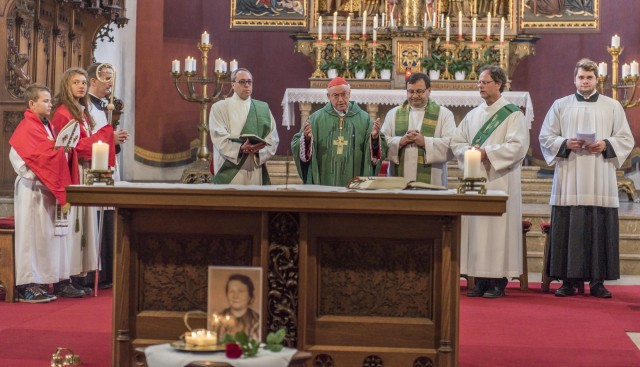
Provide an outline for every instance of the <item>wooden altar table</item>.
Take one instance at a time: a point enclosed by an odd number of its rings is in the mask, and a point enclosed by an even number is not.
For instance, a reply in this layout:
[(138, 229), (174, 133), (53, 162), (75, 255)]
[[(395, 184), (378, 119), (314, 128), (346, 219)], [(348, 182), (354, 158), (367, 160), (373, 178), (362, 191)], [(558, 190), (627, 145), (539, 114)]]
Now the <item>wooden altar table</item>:
[[(287, 88), (281, 104), (283, 108), (283, 116), (282, 125), (288, 128), (296, 125), (294, 103), (300, 103), (301, 122), (305, 120), (311, 112), (311, 104), (325, 104), (329, 102), (326, 93), (326, 89)], [(371, 114), (377, 114), (379, 105), (396, 106), (404, 102), (406, 98), (406, 91), (399, 89), (390, 90), (372, 89), (351, 89), (351, 100), (356, 102), (363, 108), (367, 107), (367, 111)], [(478, 91), (444, 90), (432, 90), (430, 98), (442, 106), (453, 107), (475, 107), (484, 102)], [(501, 94), (510, 102), (524, 109), (525, 116), (529, 129), (534, 117), (532, 102), (528, 92), (512, 91), (506, 91)]]
[[(460, 195), (452, 191), (357, 191), (340, 188), (308, 185), (282, 186), (252, 186), (168, 184), (140, 184), (117, 182), (115, 187), (97, 185), (67, 187), (68, 199), (73, 205), (115, 206), (117, 210), (113, 308), (113, 367), (135, 366), (135, 348), (176, 340), (185, 330), (182, 319), (185, 311), (207, 308), (207, 266), (262, 266), (264, 275), (262, 312), (265, 332), (287, 327), (287, 346), (312, 353), (315, 365), (340, 366), (378, 365), (403, 367), (432, 365), (442, 367), (457, 366), (459, 338), (459, 240), (461, 215), (501, 215), (505, 210), (507, 196), (501, 192), (491, 192), (487, 195)], [(200, 320), (194, 327), (205, 327), (205, 319)]]

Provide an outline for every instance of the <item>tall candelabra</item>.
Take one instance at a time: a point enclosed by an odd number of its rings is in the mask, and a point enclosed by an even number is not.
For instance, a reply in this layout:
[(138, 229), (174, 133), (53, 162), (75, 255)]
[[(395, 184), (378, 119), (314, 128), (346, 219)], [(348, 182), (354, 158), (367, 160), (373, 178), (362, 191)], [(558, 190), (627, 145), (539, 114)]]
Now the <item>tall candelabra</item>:
[[(209, 35), (205, 32), (197, 46), (202, 55), (201, 77), (197, 75), (195, 58), (188, 57), (185, 61), (185, 70), (183, 74), (180, 70), (179, 60), (174, 60), (172, 66), (172, 74), (176, 90), (183, 100), (200, 104), (200, 112), (198, 130), (199, 146), (197, 152), (197, 160), (183, 171), (181, 181), (185, 183), (202, 183), (211, 182), (212, 176), (209, 168), (210, 152), (207, 146), (209, 132), (207, 111), (208, 105), (228, 97), (223, 92), (226, 86), (230, 92), (230, 72), (227, 71), (226, 62), (220, 59), (216, 60), (213, 78), (209, 78), (207, 68), (208, 60), (208, 53), (213, 46), (209, 42)], [(229, 67), (233, 70), (237, 68), (237, 63), (234, 59)], [(211, 83), (214, 87), (212, 93), (208, 95), (208, 87)], [(183, 92), (180, 87), (186, 83), (187, 93)], [(196, 89), (199, 84), (200, 94)]]
[[(606, 48), (612, 59), (611, 66), (611, 76), (610, 83), (608, 83), (609, 77), (607, 71), (607, 63), (601, 62), (598, 66), (598, 89), (601, 94), (605, 94), (608, 90), (612, 98), (618, 100), (625, 109), (633, 108), (640, 105), (640, 98), (635, 97), (638, 84), (639, 74), (639, 69), (638, 62), (634, 61), (629, 64), (622, 65), (622, 78), (618, 77), (619, 58), (625, 48), (620, 46), (620, 37), (613, 35), (611, 46)], [(640, 197), (637, 195), (634, 181), (624, 176), (624, 170), (617, 170), (617, 178), (618, 190), (626, 193), (630, 200), (636, 202), (640, 202)], [(622, 165), (628, 167), (629, 159)]]

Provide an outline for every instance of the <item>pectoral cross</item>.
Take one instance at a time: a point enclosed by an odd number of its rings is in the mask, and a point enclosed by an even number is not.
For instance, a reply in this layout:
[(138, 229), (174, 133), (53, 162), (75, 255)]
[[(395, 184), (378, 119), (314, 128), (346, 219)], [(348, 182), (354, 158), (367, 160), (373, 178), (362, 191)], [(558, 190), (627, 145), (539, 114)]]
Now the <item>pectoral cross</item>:
[(334, 140), (333, 141), (333, 145), (336, 145), (337, 147), (337, 151), (335, 152), (339, 155), (342, 155), (343, 153), (343, 147), (348, 145), (348, 141), (344, 140), (343, 136), (339, 136), (338, 139)]

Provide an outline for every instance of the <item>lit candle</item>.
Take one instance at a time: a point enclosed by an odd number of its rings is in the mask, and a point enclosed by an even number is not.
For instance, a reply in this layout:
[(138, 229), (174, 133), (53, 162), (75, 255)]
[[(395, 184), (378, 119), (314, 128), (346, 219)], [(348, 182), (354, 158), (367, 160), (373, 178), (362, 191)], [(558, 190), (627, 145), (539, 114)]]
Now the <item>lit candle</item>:
[(386, 22), (385, 24), (386, 19), (386, 15), (383, 11), (381, 21), (382, 27), (386, 27)]
[(205, 32), (201, 35), (201, 43), (204, 44), (209, 44), (209, 33), (208, 35), (207, 31), (203, 31)]
[[(228, 65), (226, 61), (222, 60), (222, 72), (227, 72), (228, 68)], [(194, 71), (195, 69), (195, 60), (193, 60), (194, 62)]]
[(185, 60), (184, 62), (185, 66), (185, 72), (189, 72), (191, 71), (190, 68), (191, 64), (190, 63), (190, 56), (188, 56)]
[(444, 13), (441, 14), (440, 23), (440, 28), (443, 28), (444, 26)]
[(346, 41), (350, 41), (350, 37), (351, 19), (349, 15), (347, 18), (346, 35), (345, 39)]
[(191, 60), (191, 70), (192, 72), (196, 72), (196, 59), (192, 57)]
[(427, 12), (425, 12), (423, 16), (423, 26), (426, 30), (427, 26)]
[(630, 69), (630, 65), (625, 63), (625, 64), (622, 65), (622, 78), (624, 78), (628, 76), (630, 76), (631, 72)]
[(180, 73), (180, 61), (176, 59), (172, 61), (172, 72), (176, 73)]
[(185, 342), (188, 344), (200, 346), (212, 346), (217, 344), (217, 338), (216, 334), (208, 330), (202, 329), (197, 329), (193, 331), (185, 333)]
[(598, 65), (598, 72), (599, 76), (607, 76), (607, 64), (604, 62), (600, 62)]
[(323, 21), (322, 16), (319, 16), (318, 18), (318, 22), (317, 39), (318, 41), (322, 41), (322, 35)]
[(489, 11), (487, 14), (487, 28), (486, 39), (489, 40), (490, 40), (491, 36), (491, 14)]
[(450, 17), (447, 17), (446, 20), (446, 43), (449, 44), (450, 40)]
[(366, 9), (363, 13), (362, 24), (362, 38), (364, 39), (366, 35), (366, 30), (367, 16), (367, 12)]
[(375, 44), (377, 40), (377, 33), (378, 21), (378, 17), (377, 13), (374, 17), (373, 26), (372, 38), (372, 42)]
[(230, 71), (232, 72), (238, 69), (238, 62), (234, 59), (229, 63), (230, 67)]
[(464, 178), (478, 178), (483, 177), (481, 173), (481, 151), (474, 148), (472, 148), (464, 152)]
[(463, 12), (459, 11), (458, 18), (458, 38), (461, 39), (462, 39), (462, 13)]
[(214, 68), (215, 72), (221, 72), (222, 70), (222, 62), (221, 58), (219, 58), (215, 60), (215, 66)]
[(635, 60), (630, 63), (631, 68), (630, 72), (631, 76), (638, 76), (639, 74), (639, 63)]
[(104, 171), (108, 170), (108, 159), (109, 145), (100, 141), (92, 144), (92, 151), (91, 170), (102, 170)]
[(337, 37), (337, 12), (334, 12), (333, 15), (333, 22), (332, 35), (333, 39), (336, 39)]
[(475, 16), (472, 20), (472, 43), (474, 43), (475, 45), (476, 39), (476, 31), (477, 19)]
[(617, 34), (613, 36), (612, 35), (611, 46), (611, 47), (615, 48), (619, 48), (620, 46), (620, 38)]
[(434, 28), (438, 28), (437, 20), (436, 16), (436, 12), (434, 11), (432, 15), (432, 19), (431, 20), (433, 23)]
[(504, 42), (505, 23), (504, 17), (501, 18), (500, 36), (500, 43), (503, 44)]

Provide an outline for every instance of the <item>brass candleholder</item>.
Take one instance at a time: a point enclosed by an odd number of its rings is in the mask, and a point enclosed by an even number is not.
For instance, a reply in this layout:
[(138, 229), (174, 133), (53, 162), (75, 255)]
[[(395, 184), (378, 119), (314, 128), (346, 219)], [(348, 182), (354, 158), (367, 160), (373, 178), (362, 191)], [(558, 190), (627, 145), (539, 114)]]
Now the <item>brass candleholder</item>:
[(351, 52), (350, 47), (350, 40), (345, 40), (343, 48), (344, 48), (345, 52), (345, 59), (346, 69), (343, 76), (345, 78), (352, 78), (354, 77), (350, 69), (350, 62), (351, 64), (350, 57)]
[(325, 78), (325, 73), (320, 69), (321, 59), (322, 47), (323, 41), (321, 40), (317, 40), (315, 48), (316, 50), (316, 68), (312, 75), (312, 78)]
[(486, 182), (486, 178), (481, 177), (479, 178), (463, 178), (461, 183), (457, 190), (458, 194), (463, 194), (471, 191), (476, 192), (476, 191), (480, 194), (486, 194), (486, 188), (483, 182)]
[[(380, 77), (375, 67), (375, 61), (377, 50), (377, 46), (376, 41), (372, 41), (367, 47), (371, 49), (370, 53), (370, 57), (371, 63), (372, 68), (370, 73), (368, 79), (379, 79)], [(363, 48), (364, 50), (364, 46), (363, 44)]]
[[(457, 49), (459, 47), (458, 46), (451, 43), (446, 43), (441, 46), (445, 51), (445, 70), (443, 74), (441, 75), (441, 79), (446, 80), (451, 80), (454, 78), (453, 77), (449, 70), (449, 65), (451, 62), (451, 58), (453, 54), (453, 51)], [(463, 44), (463, 41), (460, 41), (461, 45)]]
[(81, 364), (80, 356), (73, 353), (71, 349), (60, 347), (59, 346), (53, 354), (50, 363), (51, 367), (76, 366), (82, 365)]
[[(199, 146), (197, 152), (197, 160), (189, 167), (183, 171), (181, 181), (184, 183), (206, 183), (212, 181), (212, 175), (209, 169), (209, 164), (210, 154), (207, 144), (209, 132), (208, 125), (208, 114), (207, 116), (208, 105), (228, 97), (222, 94), (224, 88), (229, 85), (229, 95), (232, 91), (230, 85), (230, 72), (215, 71), (215, 78), (209, 78), (207, 72), (208, 53), (212, 47), (211, 43), (204, 44), (199, 42), (197, 46), (202, 55), (202, 74), (198, 78), (196, 71), (188, 72), (184, 72), (184, 79), (181, 72), (171, 72), (174, 79), (174, 85), (181, 98), (186, 101), (200, 104), (199, 133)], [(207, 90), (208, 84), (214, 84), (213, 94), (209, 95)], [(180, 84), (186, 84), (188, 92), (185, 94), (181, 89)], [(196, 89), (196, 85), (200, 85), (200, 94)]]
[(466, 79), (469, 80), (474, 80), (478, 79), (478, 75), (476, 71), (476, 65), (478, 62), (479, 55), (480, 51), (485, 47), (479, 42), (473, 42), (468, 46), (471, 50), (471, 70), (469, 74)]
[(109, 186), (114, 186), (114, 182), (113, 176), (114, 170), (100, 170), (88, 169), (84, 171), (84, 183), (87, 185), (92, 185), (95, 183), (105, 183)]

